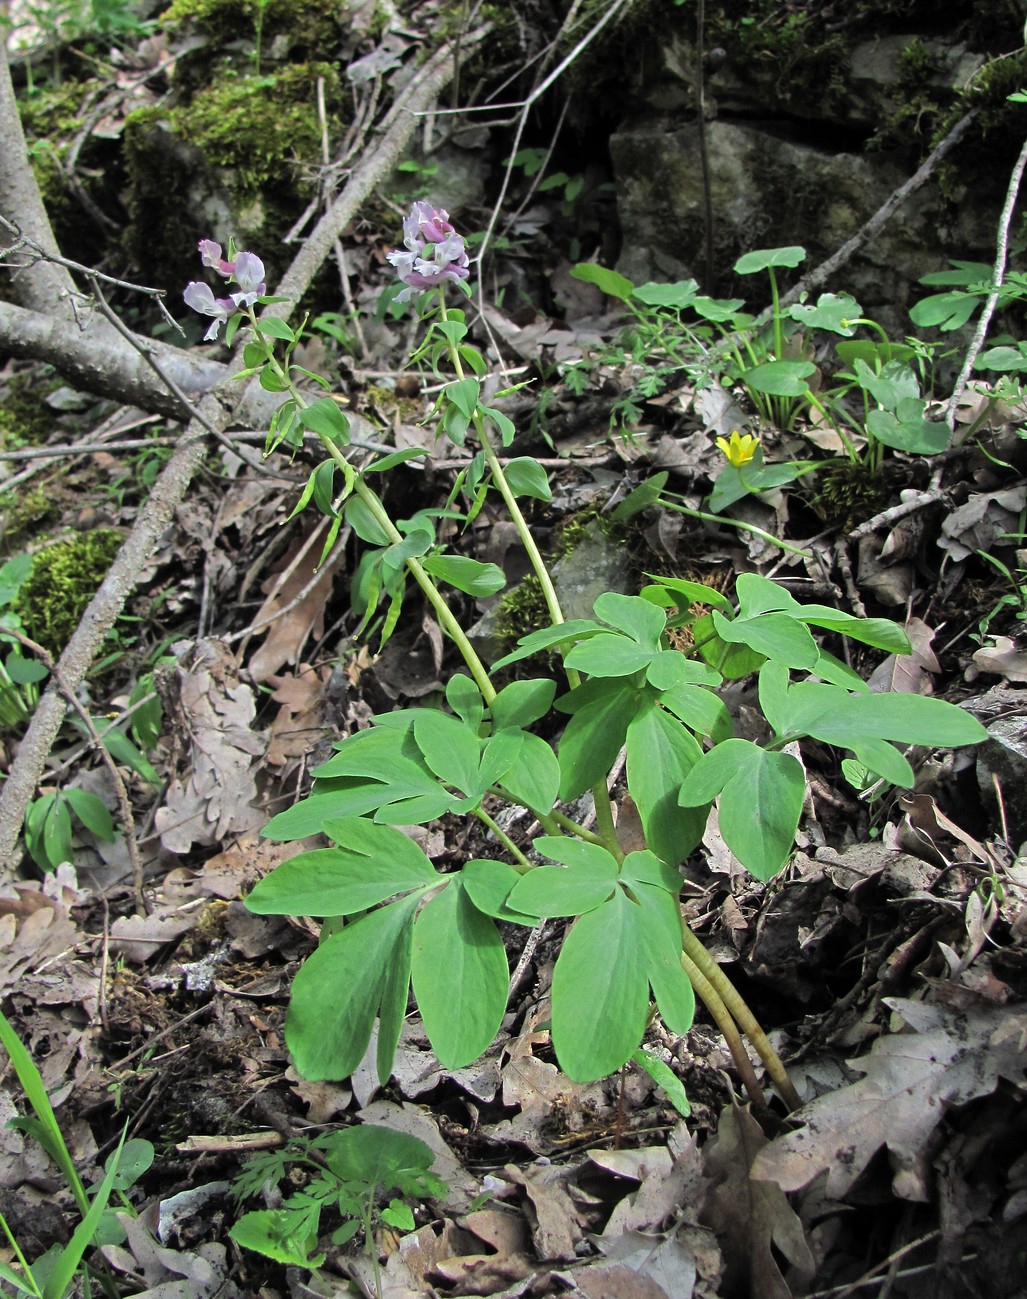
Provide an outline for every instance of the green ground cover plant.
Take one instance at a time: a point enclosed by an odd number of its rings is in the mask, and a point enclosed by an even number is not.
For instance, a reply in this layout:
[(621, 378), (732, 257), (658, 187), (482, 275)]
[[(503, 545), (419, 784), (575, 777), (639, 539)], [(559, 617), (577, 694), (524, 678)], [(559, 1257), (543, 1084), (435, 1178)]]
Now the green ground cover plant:
[[(980, 723), (950, 703), (918, 696), (877, 695), (826, 646), (844, 637), (890, 654), (910, 652), (905, 632), (888, 620), (856, 618), (823, 605), (802, 605), (776, 583), (751, 573), (739, 576), (733, 599), (676, 579), (659, 578), (635, 596), (607, 593), (595, 601), (594, 618), (567, 620), (519, 500), (550, 496), (546, 470), (528, 457), (503, 467), (497, 449), (513, 442), (514, 425), (485, 389), (486, 361), (468, 341), (466, 316), (446, 303), (446, 287), (467, 291), (468, 255), (445, 212), (419, 201), (404, 224), (405, 247), (389, 255), (402, 283), (397, 302), (416, 297), (425, 337), (413, 357), (442, 383), (435, 407), (439, 425), (454, 444), (476, 448), (443, 510), (393, 520), (375, 488), (380, 475), (422, 452), (414, 448), (384, 455), (358, 472), (347, 459), (348, 421), (331, 396), (305, 396), (299, 381), (328, 384), (291, 359), (301, 332), (256, 307), (267, 302), (260, 258), (203, 240), (200, 258), (227, 283), (224, 298), (199, 281), (186, 288), (186, 302), (212, 319), (207, 338), (246, 329), (243, 375), (286, 397), (268, 433), (269, 449), (316, 433), (325, 452), (295, 508), (315, 507), (332, 520), (326, 553), (345, 521), (367, 546), (355, 586), (364, 621), (383, 644), (396, 627), (412, 580), (464, 660), (446, 686), (446, 709), (408, 708), (377, 716), (370, 728), (347, 737), (316, 771), (312, 794), (272, 819), (264, 834), (282, 842), (323, 834), (332, 845), (299, 853), (258, 882), (246, 902), (252, 912), (323, 917), (321, 943), (295, 977), (285, 1029), (296, 1067), (308, 1079), (345, 1078), (361, 1063), (377, 1025), (376, 1071), (387, 1080), (412, 990), (431, 1044), (445, 1067), (463, 1066), (489, 1049), (505, 1013), (510, 975), (499, 921), (530, 929), (549, 919), (566, 924), (552, 983), (552, 1042), (561, 1068), (574, 1080), (598, 1079), (620, 1068), (637, 1051), (654, 1007), (674, 1034), (688, 1031), (697, 991), (725, 1033), (746, 1086), (760, 1095), (738, 1031), (748, 1034), (787, 1105), (798, 1101), (783, 1067), (746, 1005), (681, 919), (679, 863), (699, 844), (711, 807), (718, 805), (722, 835), (744, 866), (759, 879), (770, 879), (787, 864), (807, 789), (800, 746), (807, 738), (833, 746), (893, 785), (913, 784), (906, 746), (974, 744), (985, 736)], [(446, 590), (480, 597), (502, 589), (502, 570), (454, 552), (437, 523), (467, 525), (490, 493), (498, 494), (518, 532), (545, 599), (549, 620), (497, 663), (484, 664), (459, 624)], [(501, 853), (443, 872), (398, 827), (427, 823), (449, 813), (478, 818)], [(735, 736), (719, 687), (755, 675), (769, 738), (761, 743)], [(645, 847), (621, 845), (606, 782), (622, 748), (627, 752), (627, 782), (645, 831)], [(502, 801), (529, 809), (542, 830), (530, 845), (518, 845), (501, 829), (494, 812)], [(508, 680), (508, 670), (556, 650), (563, 672)], [(554, 710), (567, 721), (555, 746), (536, 731)], [(689, 624), (692, 650), (671, 649), (667, 629)], [(595, 824), (568, 810), (590, 794)]]
[(307, 1177), (303, 1187), (284, 1200), (278, 1209), (248, 1211), (231, 1228), (230, 1235), (237, 1244), (284, 1264), (318, 1269), (327, 1256), (315, 1253), (323, 1212), (335, 1212), (343, 1222), (330, 1233), (332, 1245), (348, 1244), (362, 1228), (365, 1247), (372, 1265), (376, 1294), (382, 1295), (382, 1277), (373, 1233), (380, 1224), (401, 1232), (414, 1231), (415, 1219), (409, 1201), (445, 1197), (448, 1187), (431, 1169), (435, 1156), (430, 1147), (414, 1136), (370, 1124), (329, 1132), (313, 1138), (295, 1138), (281, 1148), (251, 1158), (234, 1182), (234, 1194), (237, 1202), (256, 1195), (298, 1175)]
[(16, 1267), (0, 1261), (0, 1279), (12, 1286), (17, 1294), (39, 1299), (64, 1299), (80, 1278), (88, 1288), (91, 1280), (104, 1295), (117, 1299), (120, 1289), (102, 1261), (97, 1269), (85, 1261), (88, 1251), (101, 1244), (122, 1242), (126, 1236), (110, 1202), (116, 1197), (120, 1207), (132, 1211), (125, 1194), (151, 1165), (155, 1151), (148, 1141), (137, 1139), (126, 1141), (124, 1133), (105, 1166), (105, 1174), (98, 1186), (86, 1187), (78, 1173), (49, 1100), (40, 1072), (5, 1016), (0, 1011), (0, 1043), (6, 1051), (33, 1113), (12, 1119), (8, 1126), (25, 1132), (40, 1144), (57, 1166), (74, 1201), (81, 1220), (66, 1244), (56, 1244), (29, 1264), (5, 1218), (0, 1214), (0, 1228), (16, 1261)]

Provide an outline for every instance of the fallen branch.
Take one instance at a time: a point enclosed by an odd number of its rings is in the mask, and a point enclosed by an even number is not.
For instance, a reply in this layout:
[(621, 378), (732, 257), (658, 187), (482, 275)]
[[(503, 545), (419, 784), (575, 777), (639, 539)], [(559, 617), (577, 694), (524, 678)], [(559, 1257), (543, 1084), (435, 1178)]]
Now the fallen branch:
[[(224, 378), (198, 403), (198, 419), (191, 419), (175, 452), (157, 480), (145, 506), (140, 507), (135, 523), (58, 663), (62, 681), (72, 691), (77, 689), (124, 605), (146, 563), (203, 460), (207, 447), (206, 426), (224, 430), (246, 402), (248, 389), (228, 399), (227, 382), (242, 365), (241, 351), (223, 372)], [(323, 217), (285, 275), (277, 293), (288, 300), (273, 304), (268, 313), (286, 317), (310, 284), (337, 237), (356, 214), (362, 201), (401, 155), (415, 127), (417, 112), (426, 110), (451, 77), (453, 55), (448, 45), (434, 55), (407, 86), (402, 105), (396, 105), (386, 117), (379, 147), (367, 152), (353, 171), (344, 189)], [(53, 682), (45, 692), (22, 741), (0, 795), (0, 860), (8, 872), (16, 859), (17, 843), (25, 815), (67, 710), (64, 698)], [(463, 50), (479, 43), (490, 29), (483, 27), (461, 37)], [(142, 369), (146, 363), (125, 348)], [(0, 82), (8, 74), (4, 62)]]

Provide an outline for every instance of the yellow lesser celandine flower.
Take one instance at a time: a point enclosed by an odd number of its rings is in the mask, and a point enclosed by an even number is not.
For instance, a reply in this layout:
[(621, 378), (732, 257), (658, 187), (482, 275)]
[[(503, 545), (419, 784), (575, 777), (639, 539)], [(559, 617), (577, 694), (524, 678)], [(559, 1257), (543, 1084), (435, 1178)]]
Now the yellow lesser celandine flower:
[(736, 468), (740, 468), (751, 461), (759, 444), (759, 439), (748, 433), (741, 435), (737, 429), (731, 433), (730, 440), (717, 436), (716, 443), (731, 465)]

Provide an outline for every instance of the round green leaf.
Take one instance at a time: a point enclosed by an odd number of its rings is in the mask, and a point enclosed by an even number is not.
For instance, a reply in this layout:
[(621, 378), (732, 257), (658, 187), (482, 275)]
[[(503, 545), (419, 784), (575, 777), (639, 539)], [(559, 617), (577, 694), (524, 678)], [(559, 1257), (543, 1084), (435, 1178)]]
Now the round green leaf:
[(772, 249), (754, 250), (740, 257), (734, 266), (735, 273), (744, 275), (755, 273), (773, 267), (795, 267), (805, 260), (806, 250), (800, 246), (787, 246)]

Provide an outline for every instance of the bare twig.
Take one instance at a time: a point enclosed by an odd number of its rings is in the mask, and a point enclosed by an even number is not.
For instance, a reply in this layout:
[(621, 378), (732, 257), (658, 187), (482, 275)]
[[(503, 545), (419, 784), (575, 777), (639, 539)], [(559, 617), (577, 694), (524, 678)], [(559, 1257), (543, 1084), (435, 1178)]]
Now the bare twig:
[(1011, 174), (1007, 193), (998, 224), (996, 253), (990, 290), (948, 403), (946, 421), (950, 434), (954, 433), (957, 407), (964, 392), (975, 361), (982, 347), (995, 310), (1004, 280), (1008, 254), (1009, 230), (1027, 160), (1027, 141), (1025, 141)]
[(45, 648), (19, 631), (5, 625), (0, 625), (0, 633), (15, 640), (46, 667), (56, 685), (79, 716), (92, 741), (92, 745), (106, 766), (114, 785), (133, 874), (133, 889), (137, 911), (140, 915), (149, 912), (143, 889), (143, 869), (135, 834), (133, 812), (125, 783), (90, 714), (64, 679), (57, 663)]

